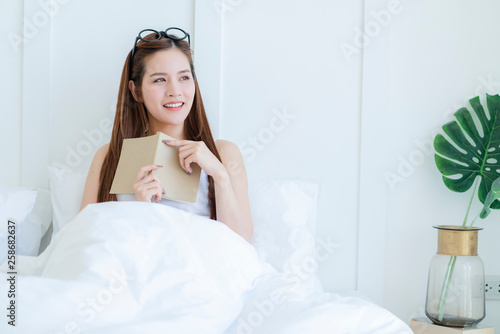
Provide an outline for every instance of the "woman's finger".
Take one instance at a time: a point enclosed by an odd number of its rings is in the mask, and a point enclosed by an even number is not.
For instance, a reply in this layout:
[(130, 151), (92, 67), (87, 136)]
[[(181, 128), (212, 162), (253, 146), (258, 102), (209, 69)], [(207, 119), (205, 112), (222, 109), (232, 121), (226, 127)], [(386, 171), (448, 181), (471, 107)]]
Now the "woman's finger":
[(197, 151), (196, 148), (192, 147), (181, 151), (179, 151), (179, 156), (183, 158), (183, 159), (190, 155), (194, 154)]
[(184, 163), (185, 169), (188, 174), (191, 174), (193, 171), (190, 165), (194, 162), (196, 164), (195, 159), (193, 154), (190, 155), (184, 159)]
[(136, 200), (149, 202), (153, 201), (158, 202), (161, 200), (161, 196), (164, 191), (164, 189), (161, 183), (158, 178), (152, 171), (159, 169), (164, 166), (158, 165), (151, 165), (147, 166), (141, 167), (138, 173), (136, 181), (134, 184), (134, 192)]
[(141, 185), (136, 191), (136, 199), (142, 201), (150, 202), (153, 201), (158, 202), (161, 200), (161, 196), (163, 192), (163, 188), (160, 183), (155, 181), (156, 182)]
[[(191, 163), (197, 163), (201, 168), (207, 162), (206, 160), (211, 157), (205, 153), (211, 153), (203, 141), (176, 140), (163, 140), (164, 143), (169, 146), (175, 146), (179, 147), (179, 162), (181, 167), (189, 174), (193, 172), (191, 167)], [(199, 159), (205, 159), (202, 161)]]
[(139, 181), (145, 178), (148, 174), (149, 173), (154, 170), (157, 170), (163, 167), (162, 165), (147, 165), (149, 166), (144, 166), (140, 168), (138, 173), (137, 176), (136, 181)]
[(142, 199), (144, 198), (144, 192), (149, 190), (150, 189), (162, 188), (161, 183), (154, 174), (152, 174), (139, 181), (135, 182), (133, 186), (135, 194)]
[(140, 184), (140, 185), (138, 188), (139, 190), (142, 189), (144, 190), (155, 189), (161, 186), (161, 185), (160, 181), (156, 179), (157, 180), (153, 180), (150, 182)]
[(137, 183), (147, 184), (155, 181), (159, 181), (159, 180), (156, 174), (152, 173), (151, 173), (141, 180), (137, 181)]
[(176, 146), (178, 147), (186, 145), (193, 142), (194, 141), (184, 140), (163, 140), (162, 142), (169, 146)]
[[(182, 152), (179, 152), (179, 161), (181, 166), (187, 173), (191, 173), (192, 169), (190, 168), (190, 164), (193, 162), (197, 162), (194, 155), (196, 151), (195, 147), (190, 149)], [(188, 160), (186, 159), (191, 158)]]

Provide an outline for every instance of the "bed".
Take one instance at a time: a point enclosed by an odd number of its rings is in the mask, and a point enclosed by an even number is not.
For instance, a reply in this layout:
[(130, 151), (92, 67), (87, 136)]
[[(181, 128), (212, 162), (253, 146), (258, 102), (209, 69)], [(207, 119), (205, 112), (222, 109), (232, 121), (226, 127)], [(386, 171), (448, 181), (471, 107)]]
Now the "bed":
[(4, 228), (9, 220), (15, 222), (16, 258), (14, 268), (5, 250), (0, 254), (0, 270), (7, 278), (0, 281), (0, 289), (6, 305), (14, 305), (15, 311), (6, 309), (7, 316), (2, 323), (2, 333), (199, 333), (237, 334), (249, 333), (412, 333), (407, 325), (388, 311), (354, 294), (340, 294), (324, 292), (317, 275), (317, 264), (335, 253), (335, 244), (327, 238), (315, 237), (318, 185), (302, 180), (274, 180), (250, 182), (249, 193), (255, 233), (250, 243), (221, 223), (161, 204), (134, 202), (113, 202), (93, 204), (78, 212), (86, 176), (73, 171), (48, 167), (50, 190), (22, 187), (0, 188), (0, 214), (3, 226), (0, 232), (0, 248), (7, 250), (13, 229)]

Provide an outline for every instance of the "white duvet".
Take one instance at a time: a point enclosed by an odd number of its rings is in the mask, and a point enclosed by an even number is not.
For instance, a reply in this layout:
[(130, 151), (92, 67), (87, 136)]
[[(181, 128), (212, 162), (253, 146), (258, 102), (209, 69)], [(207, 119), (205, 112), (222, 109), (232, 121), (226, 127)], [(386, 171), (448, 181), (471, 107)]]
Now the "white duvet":
[[(215, 333), (219, 334), (274, 333), (413, 333), (404, 323), (387, 311), (360, 298), (342, 297), (332, 293), (312, 292), (260, 260), (253, 246), (222, 223), (159, 204), (135, 202), (109, 202), (89, 205), (56, 235), (46, 250), (38, 257), (18, 256), (16, 266), (16, 327), (8, 325), (9, 318), (2, 315), (2, 333), (94, 333), (119, 334), (136, 333)], [(0, 289), (5, 301), (10, 286), (6, 261), (0, 270), (8, 277), (0, 282)]]

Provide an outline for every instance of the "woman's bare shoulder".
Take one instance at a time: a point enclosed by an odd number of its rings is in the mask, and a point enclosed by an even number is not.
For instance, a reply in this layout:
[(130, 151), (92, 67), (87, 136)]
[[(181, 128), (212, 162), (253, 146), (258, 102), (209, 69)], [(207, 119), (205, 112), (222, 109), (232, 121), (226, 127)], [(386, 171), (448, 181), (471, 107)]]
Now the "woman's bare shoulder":
[(80, 209), (81, 210), (88, 204), (97, 202), (98, 193), (99, 187), (99, 178), (101, 169), (106, 156), (109, 149), (109, 144), (106, 144), (97, 150), (88, 172), (82, 202)]
[(222, 139), (219, 139), (214, 142), (221, 157), (223, 156), (232, 156), (237, 155), (235, 156), (241, 155), (239, 148), (237, 145), (230, 141)]
[(226, 168), (229, 173), (232, 177), (242, 178), (246, 179), (246, 174), (244, 162), (242, 155), (238, 146), (232, 142), (227, 140), (223, 140), (219, 139), (215, 143), (221, 159), (221, 161)]
[(91, 168), (96, 168), (100, 169), (108, 152), (109, 148), (109, 143), (100, 147), (96, 152), (93, 159), (92, 163)]
[(108, 143), (104, 145), (99, 148), (96, 153), (96, 157), (97, 155), (102, 156), (106, 156), (107, 153), (109, 149), (109, 143)]

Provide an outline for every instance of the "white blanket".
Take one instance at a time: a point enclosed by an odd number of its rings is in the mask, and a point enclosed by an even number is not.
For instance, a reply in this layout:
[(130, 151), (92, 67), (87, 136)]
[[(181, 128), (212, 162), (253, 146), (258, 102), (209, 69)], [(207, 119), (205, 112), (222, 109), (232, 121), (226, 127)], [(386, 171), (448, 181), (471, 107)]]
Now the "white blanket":
[[(313, 293), (293, 280), (279, 273), (268, 264), (260, 260), (253, 246), (222, 223), (159, 204), (135, 202), (110, 202), (89, 205), (56, 235), (46, 250), (38, 257), (17, 257), (16, 327), (9, 326), (4, 315), (1, 328), (6, 328), (8, 333), (104, 333), (108, 334), (119, 333), (228, 333), (412, 333), (408, 327), (386, 310), (358, 298), (343, 298), (331, 293)], [(5, 296), (11, 284), (4, 278), (0, 283), (0, 291)], [(1, 268), (3, 273), (9, 272), (6, 261)]]

